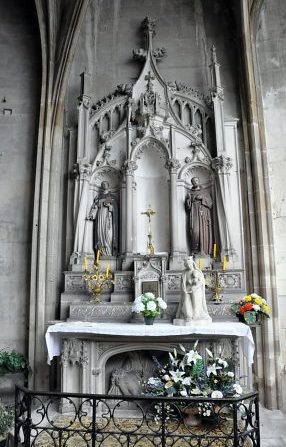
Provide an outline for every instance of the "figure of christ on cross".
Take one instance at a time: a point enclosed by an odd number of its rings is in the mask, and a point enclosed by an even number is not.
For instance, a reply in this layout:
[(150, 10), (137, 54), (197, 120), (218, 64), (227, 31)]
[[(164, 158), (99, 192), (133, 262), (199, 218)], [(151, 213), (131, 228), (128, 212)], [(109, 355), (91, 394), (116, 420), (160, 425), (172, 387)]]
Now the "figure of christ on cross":
[(147, 254), (149, 255), (153, 255), (154, 253), (154, 247), (152, 243), (152, 239), (151, 222), (151, 217), (155, 214), (157, 213), (151, 209), (151, 205), (149, 204), (147, 209), (145, 212), (141, 212), (142, 215), (146, 215), (148, 218), (148, 231), (147, 238), (148, 236), (147, 247)]

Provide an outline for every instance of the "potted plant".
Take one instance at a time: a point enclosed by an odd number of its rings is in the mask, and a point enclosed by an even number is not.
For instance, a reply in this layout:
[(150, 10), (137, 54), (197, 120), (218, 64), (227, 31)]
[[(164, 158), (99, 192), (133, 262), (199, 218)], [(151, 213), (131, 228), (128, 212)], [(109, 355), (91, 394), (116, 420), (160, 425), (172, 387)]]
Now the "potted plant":
[(0, 352), (0, 393), (4, 402), (9, 403), (14, 401), (14, 393), (15, 385), (18, 384), (23, 386), (27, 378), (28, 369), (28, 363), (25, 357), (20, 353), (14, 350), (6, 349), (2, 349)]
[(152, 292), (146, 292), (135, 299), (134, 303), (132, 307), (132, 311), (138, 314), (142, 314), (144, 317), (145, 324), (152, 325), (156, 317), (159, 316), (161, 311), (166, 309), (167, 305), (165, 301), (160, 297), (156, 297)]
[(5, 447), (6, 443), (6, 439), (10, 429), (11, 429), (13, 424), (14, 418), (14, 413), (11, 407), (10, 407), (6, 405), (0, 400), (0, 447)]
[(264, 299), (255, 293), (251, 294), (246, 296), (237, 304), (234, 304), (232, 307), (240, 321), (249, 324), (255, 324), (261, 320), (261, 318), (270, 318), (269, 312), (269, 308), (265, 299)]

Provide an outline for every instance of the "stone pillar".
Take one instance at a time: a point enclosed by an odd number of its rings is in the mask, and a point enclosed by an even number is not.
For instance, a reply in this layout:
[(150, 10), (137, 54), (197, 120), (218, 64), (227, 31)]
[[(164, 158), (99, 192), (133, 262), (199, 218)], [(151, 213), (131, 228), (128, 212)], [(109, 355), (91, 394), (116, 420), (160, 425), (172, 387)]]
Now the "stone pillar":
[(224, 96), (223, 89), (221, 85), (220, 72), (220, 66), (217, 61), (215, 45), (212, 48), (211, 63), (210, 67), (211, 73), (211, 83), (212, 81), (211, 95), (213, 103), (214, 108), (215, 128), (217, 151), (218, 154), (225, 152), (225, 146), (224, 123), (224, 112), (223, 108)]
[(166, 161), (166, 166), (169, 170), (170, 176), (170, 233), (171, 241), (170, 239), (171, 247), (170, 268), (178, 268), (177, 263), (179, 259), (179, 243), (178, 220), (178, 212), (177, 181), (177, 172), (180, 167), (180, 162), (176, 159), (172, 158)]
[(123, 167), (123, 171), (125, 175), (126, 181), (126, 205), (125, 228), (125, 233), (126, 237), (125, 238), (126, 242), (125, 247), (125, 253), (127, 256), (133, 254), (133, 226), (134, 228), (133, 221), (134, 217), (133, 208), (133, 192), (134, 174), (134, 170), (138, 168), (135, 162), (130, 160), (126, 160)]
[(229, 181), (230, 170), (233, 164), (231, 158), (221, 155), (212, 160), (212, 168), (216, 171), (217, 175), (216, 189), (217, 209), (220, 238), (222, 246), (221, 254), (229, 256), (235, 254), (235, 250), (233, 246), (231, 228), (232, 230), (232, 223), (231, 200), (232, 200), (230, 192)]

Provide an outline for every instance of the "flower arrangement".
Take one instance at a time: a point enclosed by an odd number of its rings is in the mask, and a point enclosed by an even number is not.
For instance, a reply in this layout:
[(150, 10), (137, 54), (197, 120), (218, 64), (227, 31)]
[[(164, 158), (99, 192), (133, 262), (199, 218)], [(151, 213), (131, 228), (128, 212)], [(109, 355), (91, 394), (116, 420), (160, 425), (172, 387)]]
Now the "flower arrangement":
[(264, 299), (255, 293), (246, 296), (237, 304), (233, 308), (239, 319), (248, 324), (256, 323), (259, 317), (263, 317), (270, 318), (269, 312), (269, 308), (265, 299)]
[(160, 315), (161, 311), (166, 309), (167, 305), (165, 301), (160, 297), (156, 297), (152, 292), (146, 292), (135, 299), (132, 307), (132, 311), (138, 314), (142, 314), (146, 318), (151, 318), (153, 319)]
[(148, 395), (157, 396), (180, 396), (184, 397), (199, 396), (215, 398), (221, 398), (229, 396), (239, 396), (242, 392), (241, 386), (235, 382), (235, 376), (232, 370), (230, 361), (228, 361), (221, 356), (215, 356), (210, 350), (206, 349), (207, 357), (205, 362), (197, 350), (197, 341), (194, 346), (190, 351), (186, 351), (185, 347), (180, 344), (178, 350), (174, 349), (173, 353), (169, 353), (169, 362), (163, 365), (154, 357), (155, 369), (155, 376), (148, 379), (144, 386), (144, 393)]

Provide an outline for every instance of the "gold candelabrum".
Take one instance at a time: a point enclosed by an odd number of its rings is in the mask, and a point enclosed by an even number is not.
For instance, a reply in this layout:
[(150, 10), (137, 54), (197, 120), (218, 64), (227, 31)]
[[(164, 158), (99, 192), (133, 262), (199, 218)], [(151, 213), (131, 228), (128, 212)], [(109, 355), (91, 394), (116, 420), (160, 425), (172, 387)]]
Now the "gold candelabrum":
[(209, 276), (209, 280), (206, 285), (206, 286), (212, 293), (212, 301), (217, 304), (220, 304), (222, 301), (222, 297), (220, 293), (222, 289), (221, 285), (220, 287), (218, 271), (217, 270), (212, 272), (211, 272)]
[(154, 247), (152, 241), (151, 219), (151, 217), (157, 213), (151, 209), (151, 205), (148, 205), (148, 207), (146, 211), (145, 212), (141, 212), (142, 215), (146, 215), (148, 218), (148, 222), (147, 247), (147, 254), (150, 255), (154, 255)]
[(99, 263), (99, 251), (98, 249), (96, 260), (92, 265), (92, 269), (89, 269), (88, 263), (86, 257), (84, 257), (84, 272), (83, 278), (86, 284), (86, 286), (89, 291), (94, 297), (89, 301), (92, 303), (101, 303), (100, 297), (101, 293), (110, 289), (111, 289), (113, 284), (114, 284), (113, 275), (109, 268), (109, 264), (107, 265), (105, 270), (101, 270)]

